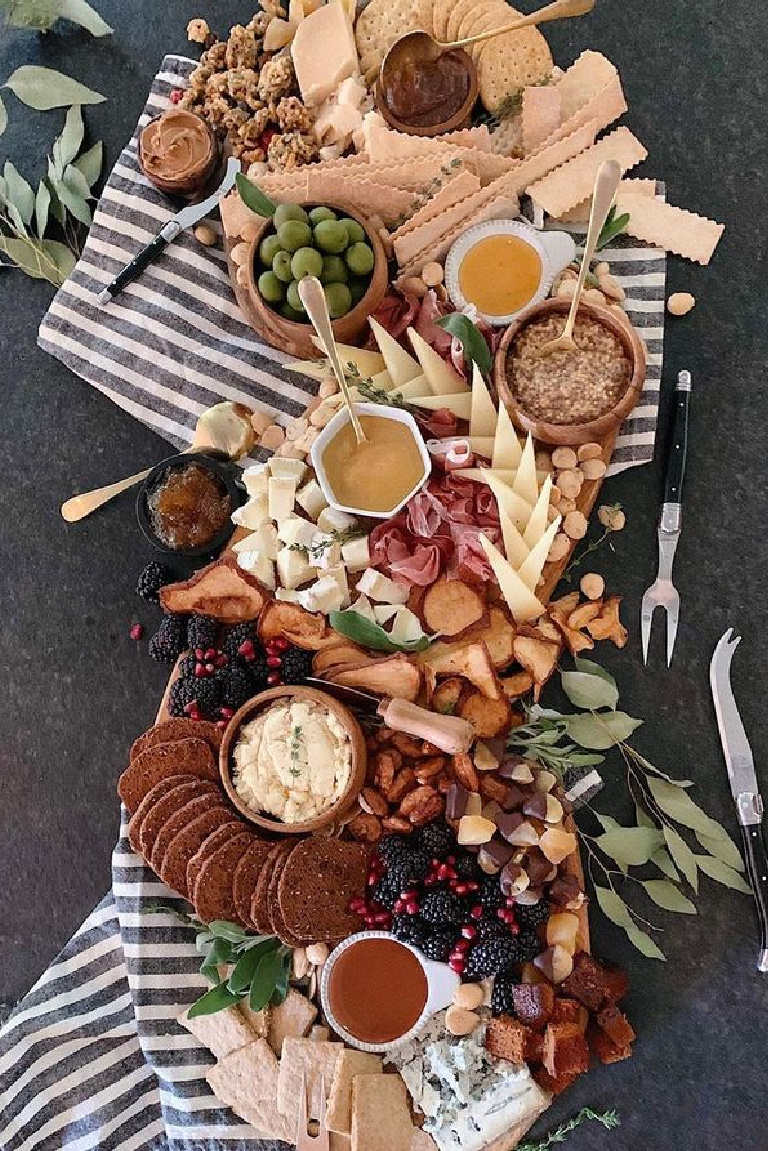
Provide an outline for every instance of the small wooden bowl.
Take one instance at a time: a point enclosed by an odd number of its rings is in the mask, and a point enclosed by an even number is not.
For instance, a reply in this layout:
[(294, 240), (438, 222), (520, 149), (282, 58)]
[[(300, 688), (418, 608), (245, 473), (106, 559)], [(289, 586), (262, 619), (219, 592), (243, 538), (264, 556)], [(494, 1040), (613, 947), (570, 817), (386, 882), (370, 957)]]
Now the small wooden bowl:
[[(314, 833), (331, 825), (354, 803), (365, 781), (367, 755), (365, 741), (361, 728), (349, 709), (337, 700), (316, 689), (300, 686), (279, 686), (262, 692), (244, 705), (231, 720), (224, 734), (219, 755), (219, 764), (222, 783), (232, 804), (245, 819), (266, 831), (278, 835), (294, 835)], [(352, 762), (350, 779), (344, 792), (332, 806), (314, 818), (300, 823), (285, 823), (277, 819), (254, 812), (243, 800), (235, 788), (232, 776), (231, 758), (234, 746), (242, 726), (275, 701), (286, 699), (312, 700), (322, 705), (338, 719), (348, 733), (351, 742)]]
[(591, 421), (569, 424), (555, 424), (530, 415), (520, 406), (507, 381), (506, 366), (508, 351), (514, 339), (531, 321), (557, 314), (566, 317), (570, 307), (570, 299), (556, 298), (547, 300), (530, 309), (507, 329), (496, 352), (494, 376), (499, 397), (504, 403), (514, 424), (520, 429), (545, 443), (556, 445), (574, 445), (601, 440), (616, 429), (637, 404), (643, 388), (646, 372), (646, 354), (645, 345), (628, 321), (624, 322), (607, 309), (583, 302), (579, 305), (579, 313), (600, 323), (610, 330), (620, 341), (630, 362), (631, 374), (625, 393), (613, 408)]
[[(272, 226), (272, 220), (265, 217), (249, 247), (248, 260), (242, 267), (246, 268), (246, 283), (244, 287), (237, 282), (236, 269), (231, 258), (231, 244), (227, 251), (230, 276), (240, 308), (253, 328), (272, 345), (294, 356), (304, 359), (318, 358), (321, 354), (313, 342), (314, 329), (311, 324), (288, 320), (263, 300), (257, 288), (255, 272), (257, 251), (262, 239)], [(368, 289), (362, 299), (344, 316), (331, 322), (337, 343), (354, 344), (366, 328), (368, 317), (374, 312), (386, 295), (388, 284), (387, 258), (381, 239), (367, 219), (349, 204), (329, 201), (326, 206), (358, 222), (363, 228), (374, 253), (375, 261)], [(293, 201), (303, 206), (315, 206), (315, 200), (298, 196)]]
[(402, 133), (422, 137), (434, 137), (470, 126), (472, 112), (478, 96), (478, 77), (475, 62), (469, 54), (461, 49), (454, 50), (465, 58), (465, 65), (469, 78), (469, 89), (467, 98), (460, 108), (449, 118), (437, 124), (425, 127), (415, 126), (400, 120), (391, 112), (383, 96), (378, 79), (375, 90), (375, 104), (377, 109), (391, 128)]

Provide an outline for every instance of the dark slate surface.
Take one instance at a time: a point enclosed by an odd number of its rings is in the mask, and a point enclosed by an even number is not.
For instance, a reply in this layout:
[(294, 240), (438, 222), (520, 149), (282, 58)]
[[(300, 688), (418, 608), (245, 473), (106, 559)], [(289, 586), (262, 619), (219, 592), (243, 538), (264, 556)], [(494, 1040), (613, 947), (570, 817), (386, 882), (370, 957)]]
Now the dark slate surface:
[[(669, 200), (726, 222), (727, 233), (709, 270), (670, 259), (669, 289), (692, 290), (700, 301), (690, 317), (669, 323), (665, 377), (667, 392), (678, 368), (690, 367), (694, 380), (691, 446), (685, 496), (686, 523), (675, 569), (683, 607), (674, 667), (663, 671), (660, 632), (649, 671), (642, 670), (636, 626), (640, 595), (653, 576), (660, 467), (636, 469), (608, 483), (603, 495), (626, 506), (628, 527), (593, 564), (625, 598), (624, 614), (633, 632), (626, 650), (599, 653), (619, 678), (627, 711), (647, 718), (636, 746), (674, 774), (691, 775), (708, 810), (736, 831), (709, 695), (706, 669), (714, 643), (729, 623), (745, 634), (735, 665), (736, 690), (759, 765), (763, 756), (766, 607), (764, 526), (768, 507), (763, 425), (768, 409), (764, 294), (765, 222), (762, 185), (768, 172), (764, 123), (768, 13), (750, 0), (626, 4), (604, 0), (590, 18), (550, 30), (557, 62), (567, 65), (584, 46), (604, 50), (620, 69), (631, 109), (628, 121), (650, 151), (642, 173), (666, 179)], [(152, 611), (132, 596), (136, 576), (148, 556), (126, 498), (78, 526), (64, 525), (58, 507), (72, 493), (114, 480), (162, 457), (166, 445), (35, 347), (36, 327), (51, 295), (48, 287), (7, 270), (0, 276), (3, 445), (0, 482), (2, 727), (0, 746), (0, 1001), (12, 1002), (24, 993), (108, 887), (110, 851), (119, 825), (114, 784), (131, 740), (151, 722), (166, 676), (127, 635), (132, 622), (152, 623)], [(768, 982), (755, 972), (756, 936), (751, 900), (703, 880), (697, 918), (661, 914), (666, 965), (640, 959), (618, 930), (593, 914), (594, 949), (629, 966), (633, 985), (628, 1008), (640, 1036), (633, 1060), (584, 1077), (549, 1113), (547, 1125), (586, 1104), (619, 1108), (623, 1127), (612, 1136), (590, 1127), (570, 1137), (574, 1151), (610, 1147), (630, 1151), (666, 1151), (667, 1147), (756, 1151), (766, 1148), (765, 1035)], [(0, 78), (25, 61), (57, 66), (109, 95), (109, 103), (86, 112), (91, 138), (104, 138), (110, 165), (129, 136), (162, 53), (185, 48), (185, 22), (201, 12), (223, 29), (251, 14), (242, 4), (98, 0), (116, 35), (98, 43), (70, 27), (42, 39), (31, 33), (7, 33), (0, 44)], [(30, 113), (5, 92), (12, 121), (1, 145), (27, 176), (37, 179), (62, 115)], [(618, 784), (600, 805), (624, 820), (632, 815)]]

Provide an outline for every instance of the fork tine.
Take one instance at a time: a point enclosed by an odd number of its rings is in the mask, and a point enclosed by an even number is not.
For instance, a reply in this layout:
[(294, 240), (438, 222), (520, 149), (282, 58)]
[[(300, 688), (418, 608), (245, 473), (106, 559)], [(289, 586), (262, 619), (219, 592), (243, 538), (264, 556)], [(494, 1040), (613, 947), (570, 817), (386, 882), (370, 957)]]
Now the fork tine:
[(667, 618), (667, 668), (671, 663), (678, 628), (679, 614), (679, 599), (676, 598), (671, 604), (665, 605)]
[(650, 603), (647, 591), (643, 598), (641, 608), (641, 634), (643, 661), (645, 667), (647, 665), (650, 637), (653, 613), (656, 605)]

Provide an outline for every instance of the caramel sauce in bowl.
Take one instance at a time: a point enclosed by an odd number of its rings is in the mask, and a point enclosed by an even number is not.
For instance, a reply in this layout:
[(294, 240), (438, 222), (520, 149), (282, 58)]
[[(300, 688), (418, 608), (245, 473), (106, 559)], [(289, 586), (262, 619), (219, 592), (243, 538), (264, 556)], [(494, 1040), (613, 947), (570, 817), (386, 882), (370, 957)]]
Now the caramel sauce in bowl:
[(387, 932), (372, 931), (353, 934), (336, 948), (324, 965), (321, 978), (320, 995), (324, 1015), (335, 1032), (349, 1045), (368, 1052), (385, 1052), (416, 1035), (431, 1016), (451, 1003), (461, 979), (446, 965), (428, 960), (414, 947), (399, 940)]

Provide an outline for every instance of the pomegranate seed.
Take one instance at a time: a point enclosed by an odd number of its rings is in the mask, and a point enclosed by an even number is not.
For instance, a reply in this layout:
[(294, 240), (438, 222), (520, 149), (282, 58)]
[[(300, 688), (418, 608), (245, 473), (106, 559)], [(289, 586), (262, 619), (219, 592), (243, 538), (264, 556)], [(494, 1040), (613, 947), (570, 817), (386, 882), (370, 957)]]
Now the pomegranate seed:
[(227, 728), (227, 721), (222, 719), (217, 721), (216, 722), (216, 726), (218, 730), (223, 731)]
[(365, 900), (360, 897), (355, 897), (349, 900), (349, 909), (354, 912), (365, 910), (366, 906)]
[(446, 880), (450, 878), (450, 871), (449, 867), (445, 863), (438, 868), (437, 875), (438, 879), (442, 881)]
[(217, 654), (217, 650), (211, 647), (205, 650), (204, 655), (204, 660), (211, 660), (215, 658)]
[(280, 656), (275, 655), (271, 655), (267, 657), (267, 666), (273, 668), (278, 668), (282, 666), (282, 660)]
[(204, 657), (204, 652), (202, 648), (195, 648), (195, 656), (198, 661), (202, 661)]
[(456, 862), (456, 856), (454, 855), (449, 855), (446, 861), (449, 865), (454, 866)]
[(211, 675), (215, 670), (214, 664), (208, 661), (204, 666), (206, 674)]
[(375, 914), (373, 918), (374, 918), (374, 922), (380, 925), (388, 923), (390, 918), (388, 911), (383, 911)]
[(405, 911), (406, 903), (400, 900), (397, 900), (394, 905), (393, 909), (394, 913), (399, 914)]
[(456, 957), (450, 957), (448, 965), (456, 974), (462, 974), (465, 968), (465, 962), (463, 958), (458, 956)]
[(436, 876), (429, 875), (424, 879), (423, 883), (425, 887), (430, 887), (435, 885), (438, 881)]
[(476, 892), (479, 888), (479, 884), (474, 881), (466, 881), (465, 886), (467, 893), (472, 893)]
[(203, 664), (198, 663), (195, 667), (194, 676), (199, 679), (205, 677), (205, 672)]
[(516, 902), (514, 898), (508, 898), (506, 901), (506, 906), (508, 909), (512, 909), (516, 906)]
[(284, 651), (288, 649), (289, 645), (289, 641), (284, 637), (278, 637), (273, 641), (275, 648), (279, 651)]
[(405, 906), (406, 913), (410, 915), (414, 915), (418, 913), (419, 907), (417, 901), (408, 901)]
[(471, 918), (477, 920), (482, 919), (483, 915), (483, 909), (482, 905), (478, 904), (472, 908), (470, 914)]
[(238, 646), (238, 654), (246, 658), (251, 657), (255, 655), (255, 649), (252, 640), (248, 639)]
[(462, 927), (461, 932), (462, 935), (465, 939), (470, 940), (474, 938), (477, 934), (477, 930), (472, 924), (467, 924)]
[(272, 686), (279, 685), (281, 681), (281, 678), (279, 674), (274, 672), (267, 676), (267, 685)]
[(142, 624), (135, 624), (130, 628), (129, 635), (130, 639), (134, 641), (139, 641), (143, 637), (144, 631)]
[(219, 709), (221, 716), (228, 719), (233, 717), (234, 713), (235, 715), (234, 709), (224, 706)]
[(441, 861), (437, 857), (433, 857), (430, 862), (431, 868), (436, 869), (441, 866)]
[(218, 668), (222, 668), (228, 665), (228, 659), (226, 655), (222, 654), (215, 659), (215, 666)]
[(462, 938), (455, 943), (454, 947), (454, 951), (460, 953), (460, 954), (465, 952), (469, 949), (470, 943), (468, 939)]
[(404, 890), (400, 894), (401, 898), (408, 900), (411, 899), (416, 899), (418, 896), (418, 891), (414, 888), (409, 888)]
[(176, 105), (180, 102), (183, 96), (183, 90), (178, 88), (170, 91), (169, 97), (171, 104)]
[(197, 711), (197, 705), (195, 701), (192, 701), (185, 706), (184, 711), (186, 715), (192, 718), (196, 717)]

